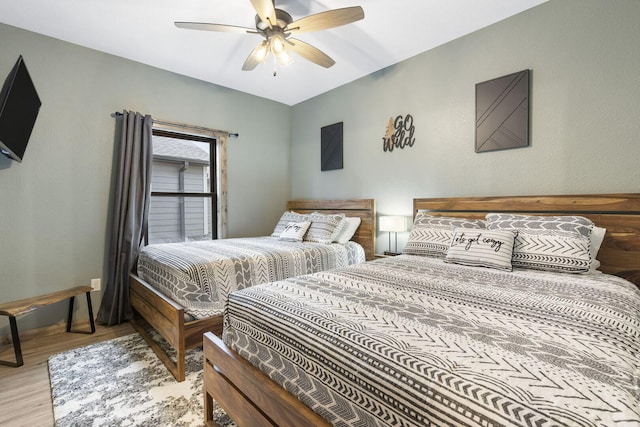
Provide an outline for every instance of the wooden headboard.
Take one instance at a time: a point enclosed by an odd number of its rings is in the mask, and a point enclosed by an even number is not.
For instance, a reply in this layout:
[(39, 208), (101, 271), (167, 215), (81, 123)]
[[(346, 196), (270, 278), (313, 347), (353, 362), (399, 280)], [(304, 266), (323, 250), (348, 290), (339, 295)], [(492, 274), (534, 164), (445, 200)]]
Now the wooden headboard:
[(605, 237), (597, 257), (601, 264), (599, 269), (603, 272), (620, 276), (640, 286), (640, 193), (629, 194), (563, 195), (541, 196), (432, 198), (418, 198), (413, 201), (414, 216), (417, 211), (429, 211), (436, 215), (463, 217), (482, 218), (489, 212), (506, 212), (537, 215), (580, 215), (591, 219), (596, 225), (607, 229)]
[(352, 240), (360, 244), (365, 249), (365, 255), (367, 260), (373, 260), (375, 251), (376, 222), (375, 199), (346, 199), (344, 200), (292, 200), (287, 203), (287, 210), (291, 210), (300, 213), (304, 213), (319, 212), (327, 214), (334, 213), (343, 213), (347, 216), (352, 217), (361, 217), (361, 223)]

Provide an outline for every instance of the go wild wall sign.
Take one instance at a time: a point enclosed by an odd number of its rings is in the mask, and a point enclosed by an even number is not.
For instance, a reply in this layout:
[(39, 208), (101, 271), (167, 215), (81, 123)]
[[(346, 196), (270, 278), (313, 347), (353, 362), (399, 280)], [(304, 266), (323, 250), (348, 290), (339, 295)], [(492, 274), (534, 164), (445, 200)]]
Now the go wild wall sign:
[(415, 141), (414, 134), (415, 128), (413, 122), (413, 118), (409, 113), (405, 116), (399, 115), (394, 119), (390, 117), (386, 130), (385, 136), (383, 138), (383, 152), (391, 152), (396, 148), (402, 149), (406, 147), (412, 147)]

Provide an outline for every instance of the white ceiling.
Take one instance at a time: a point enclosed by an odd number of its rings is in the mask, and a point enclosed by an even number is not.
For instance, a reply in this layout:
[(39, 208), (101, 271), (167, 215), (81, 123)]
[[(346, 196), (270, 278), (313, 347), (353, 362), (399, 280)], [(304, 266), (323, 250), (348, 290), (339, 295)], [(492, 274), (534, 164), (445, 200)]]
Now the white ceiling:
[(240, 70), (244, 61), (261, 39), (258, 35), (187, 30), (174, 27), (173, 21), (193, 21), (226, 24), (253, 28), (255, 12), (248, 0), (0, 0), (0, 22), (184, 75), (291, 105), (298, 103), (535, 6), (548, 0), (276, 0), (276, 6), (289, 12), (294, 20), (330, 9), (361, 5), (365, 13), (364, 20), (340, 27), (313, 33), (300, 34), (298, 38), (324, 51), (337, 62), (332, 68), (325, 69), (296, 56), (293, 63), (279, 70), (277, 76), (273, 77), (273, 63), (269, 61), (248, 72)]

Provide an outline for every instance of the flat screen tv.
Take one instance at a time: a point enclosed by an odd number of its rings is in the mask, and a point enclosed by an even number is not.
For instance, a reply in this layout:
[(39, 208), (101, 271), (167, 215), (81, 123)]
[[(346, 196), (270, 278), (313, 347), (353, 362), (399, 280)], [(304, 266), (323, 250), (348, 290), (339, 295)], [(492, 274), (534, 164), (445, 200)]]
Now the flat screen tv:
[(21, 55), (5, 80), (0, 95), (0, 152), (12, 159), (21, 162), (23, 158), (27, 145), (41, 105), (37, 92)]

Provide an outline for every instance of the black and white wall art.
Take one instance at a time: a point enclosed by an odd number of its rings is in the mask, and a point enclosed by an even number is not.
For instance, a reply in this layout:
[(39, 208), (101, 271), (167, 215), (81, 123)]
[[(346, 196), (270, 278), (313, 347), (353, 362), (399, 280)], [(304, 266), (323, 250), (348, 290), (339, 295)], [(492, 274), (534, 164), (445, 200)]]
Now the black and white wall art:
[(529, 135), (530, 71), (529, 69), (476, 84), (476, 127), (475, 152), (493, 151), (511, 148), (525, 147), (529, 145)]
[(321, 171), (335, 170), (343, 168), (343, 122), (339, 122), (331, 125), (325, 126), (321, 128)]

